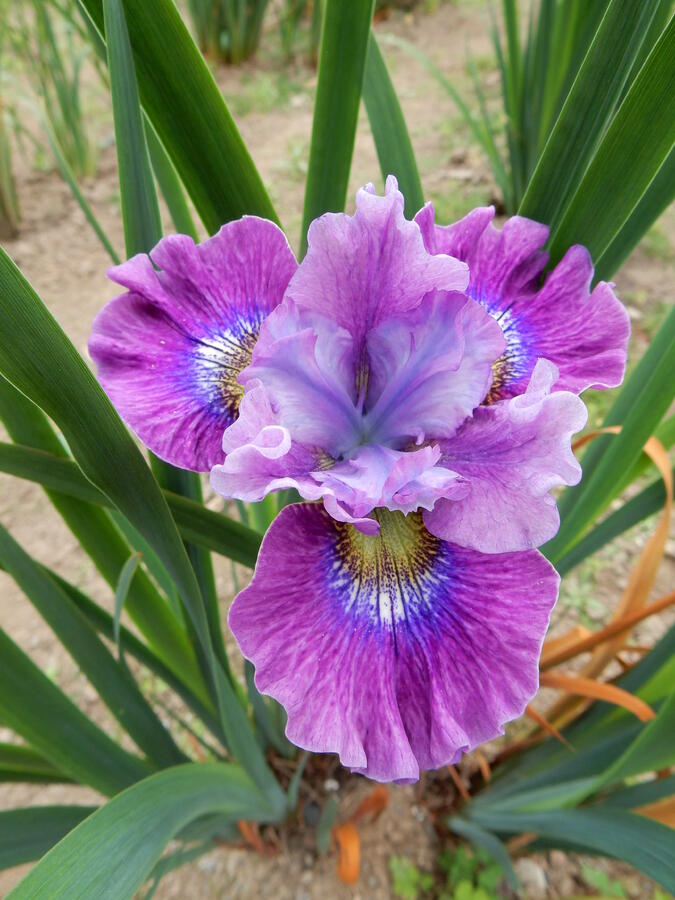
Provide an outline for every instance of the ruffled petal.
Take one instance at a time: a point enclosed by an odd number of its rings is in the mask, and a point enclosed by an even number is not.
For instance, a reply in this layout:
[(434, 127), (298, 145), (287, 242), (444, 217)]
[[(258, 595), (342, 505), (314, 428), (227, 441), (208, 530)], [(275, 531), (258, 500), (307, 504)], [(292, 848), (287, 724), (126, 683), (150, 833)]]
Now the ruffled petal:
[(364, 425), (368, 438), (381, 443), (394, 442), (400, 447), (411, 441), (421, 444), (425, 439), (448, 438), (484, 398), (492, 382), (492, 365), (504, 350), (504, 339), (496, 322), (475, 302), (458, 293), (429, 294), (414, 312), (387, 320), (367, 335), (369, 379), (365, 408)]
[(235, 419), (243, 391), (237, 376), (248, 364), (263, 318), (279, 304), (297, 264), (282, 231), (272, 223), (252, 216), (224, 225), (217, 235), (198, 245), (184, 234), (165, 237), (149, 256), (139, 255), (109, 271), (109, 277), (129, 290), (106, 305), (95, 319), (89, 348), (103, 386), (121, 415), (153, 452), (176, 466), (204, 471), (223, 458), (221, 443), (224, 429)]
[(380, 514), (381, 530), (378, 536), (364, 536), (350, 526), (334, 522), (320, 506), (299, 504), (285, 508), (265, 536), (252, 584), (235, 599), (228, 621), (244, 655), (255, 664), (257, 688), (278, 700), (288, 711), (287, 737), (297, 745), (312, 751), (338, 753), (344, 765), (379, 781), (414, 781), (421, 771), (457, 762), (461, 754), (502, 733), (505, 723), (519, 716), (537, 689), (539, 653), (558, 588), (558, 574), (538, 552), (485, 555), (440, 541), (424, 529), (420, 515)]
[(470, 272), (469, 296), (481, 303), (500, 323), (507, 342), (506, 351), (495, 366), (495, 378), (489, 397), (493, 401), (524, 393), (538, 358), (548, 358), (561, 372), (554, 390), (567, 390), (579, 393), (587, 388), (614, 388), (623, 378), (630, 325), (626, 311), (614, 294), (611, 285), (601, 282), (590, 292), (594, 269), (588, 250), (579, 245), (572, 246), (541, 286), (541, 274), (549, 258), (542, 249), (548, 237), (548, 227), (517, 215), (509, 219), (499, 232), (491, 223), (493, 208), (476, 209), (461, 221), (449, 226), (434, 225), (433, 207), (428, 204), (416, 217), (429, 252), (453, 255), (469, 264)]
[(586, 408), (578, 396), (566, 391), (549, 393), (558, 376), (554, 365), (541, 359), (535, 368), (530, 384), (524, 394), (489, 406), (480, 407), (452, 439), (441, 442), (443, 464), (461, 475), (465, 481), (465, 494), (457, 499), (439, 501), (430, 512), (425, 513), (425, 524), (432, 533), (445, 540), (486, 553), (500, 553), (524, 550), (542, 545), (554, 536), (559, 526), (559, 516), (555, 500), (550, 493), (551, 489), (564, 484), (575, 484), (581, 479), (581, 469), (571, 449), (571, 436), (583, 428), (587, 418)]
[(396, 178), (387, 178), (385, 196), (377, 196), (371, 184), (357, 191), (355, 215), (328, 213), (315, 220), (308, 230), (308, 253), (289, 286), (288, 294), (300, 307), (316, 310), (350, 332), (359, 346), (368, 331), (386, 319), (417, 307), (426, 293), (436, 290), (463, 291), (468, 283), (468, 271), (465, 264), (444, 255), (432, 255), (425, 250), (419, 227), (404, 218), (404, 198), (397, 188)]

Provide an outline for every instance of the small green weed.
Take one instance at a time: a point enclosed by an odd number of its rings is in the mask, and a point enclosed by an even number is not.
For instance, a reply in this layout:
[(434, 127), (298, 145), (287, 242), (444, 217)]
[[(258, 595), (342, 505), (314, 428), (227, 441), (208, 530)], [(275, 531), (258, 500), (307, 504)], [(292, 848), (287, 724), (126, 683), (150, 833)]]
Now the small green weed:
[(597, 890), (600, 896), (605, 897), (626, 898), (626, 891), (620, 881), (612, 879), (604, 870), (594, 868), (585, 864), (582, 868), (582, 876), (587, 885)]
[(404, 857), (394, 856), (389, 859), (389, 867), (392, 879), (394, 895), (405, 900), (417, 900), (423, 894), (432, 890), (434, 886), (434, 877), (429, 873), (421, 871), (416, 865)]

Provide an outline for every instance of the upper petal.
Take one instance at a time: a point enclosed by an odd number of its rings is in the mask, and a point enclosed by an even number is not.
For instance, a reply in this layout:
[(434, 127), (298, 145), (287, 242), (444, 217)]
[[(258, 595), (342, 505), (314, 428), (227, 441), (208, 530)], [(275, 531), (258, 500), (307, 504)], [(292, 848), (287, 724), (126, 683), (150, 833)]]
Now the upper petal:
[(109, 276), (129, 291), (106, 304), (94, 321), (89, 346), (101, 383), (122, 416), (154, 453), (177, 466), (205, 471), (223, 458), (221, 444), (223, 431), (235, 418), (243, 390), (237, 379), (240, 371), (247, 365), (263, 318), (278, 305), (297, 265), (283, 233), (275, 224), (253, 216), (223, 226), (217, 235), (198, 245), (185, 235), (172, 235), (161, 240), (149, 257), (141, 254), (110, 270)]
[(350, 332), (359, 345), (369, 330), (390, 316), (406, 312), (418, 306), (426, 293), (436, 290), (463, 291), (469, 281), (466, 265), (443, 255), (433, 256), (426, 251), (419, 227), (404, 218), (404, 200), (392, 176), (387, 179), (385, 196), (377, 196), (371, 184), (357, 191), (355, 215), (328, 213), (315, 220), (308, 231), (308, 254), (290, 284), (288, 294), (299, 306), (319, 311)]
[(416, 781), (421, 771), (456, 762), (460, 755), (503, 732), (504, 723), (520, 715), (538, 687), (538, 655), (558, 589), (558, 575), (537, 551), (487, 556), (442, 542), (425, 531), (419, 515), (384, 514), (379, 535), (367, 536), (334, 521), (317, 505), (299, 505), (284, 508), (264, 538), (252, 584), (236, 598), (229, 615), (230, 626), (245, 656), (255, 664), (257, 688), (278, 700), (288, 712), (287, 735), (294, 743), (311, 751), (338, 753), (344, 765), (380, 781)]
[(287, 298), (269, 317), (263, 326), (251, 363), (241, 375), (240, 380), (243, 385), (262, 383), (278, 421), (288, 429), (294, 441), (315, 447), (336, 458), (356, 444), (360, 431), (360, 419), (355, 405), (354, 342), (348, 331), (336, 326), (332, 320), (312, 310), (304, 310)]
[(537, 359), (546, 357), (557, 366), (560, 376), (554, 390), (568, 390), (578, 393), (589, 387), (600, 388), (617, 386), (623, 378), (630, 325), (626, 311), (614, 294), (611, 285), (601, 282), (590, 292), (594, 269), (588, 250), (578, 245), (571, 247), (541, 286), (540, 277), (549, 257), (542, 250), (548, 236), (548, 227), (517, 215), (509, 219), (499, 232), (490, 222), (494, 211), (490, 208), (475, 210), (459, 222), (449, 226), (434, 225), (432, 206), (428, 205), (416, 217), (429, 251), (454, 255), (468, 263), (471, 272), (468, 294), (482, 304), (500, 323), (507, 342), (506, 351), (495, 367), (495, 379), (490, 395), (491, 400), (518, 395), (525, 390)]
[(504, 349), (504, 339), (496, 322), (475, 302), (458, 293), (429, 294), (414, 312), (384, 321), (367, 336), (369, 377), (364, 424), (368, 435), (378, 442), (396, 442), (399, 447), (411, 440), (417, 443), (450, 436), (483, 400), (492, 380), (492, 365)]
[(452, 439), (441, 442), (442, 462), (465, 479), (465, 493), (457, 499), (440, 500), (432, 511), (425, 513), (425, 525), (438, 537), (487, 553), (498, 553), (522, 550), (540, 546), (554, 536), (559, 526), (559, 517), (555, 500), (550, 493), (551, 489), (562, 484), (576, 484), (581, 476), (581, 469), (571, 449), (571, 436), (585, 425), (587, 414), (584, 404), (576, 395), (566, 391), (550, 394), (558, 373), (551, 363), (540, 359), (525, 394), (478, 409)]

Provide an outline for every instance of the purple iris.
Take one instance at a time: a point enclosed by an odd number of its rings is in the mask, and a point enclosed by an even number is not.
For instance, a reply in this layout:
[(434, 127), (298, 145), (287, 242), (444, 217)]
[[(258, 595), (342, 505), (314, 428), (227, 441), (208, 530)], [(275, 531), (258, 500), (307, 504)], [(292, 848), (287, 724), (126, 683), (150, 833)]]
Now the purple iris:
[(560, 522), (551, 488), (578, 482), (581, 473), (571, 449), (571, 436), (585, 425), (586, 409), (576, 394), (588, 387), (615, 387), (623, 377), (629, 326), (627, 315), (607, 283), (588, 292), (594, 269), (586, 249), (574, 246), (542, 283), (547, 227), (515, 216), (498, 232), (491, 223), (492, 209), (477, 209), (453, 226), (436, 226), (430, 205), (409, 222), (394, 178), (388, 178), (384, 198), (369, 185), (358, 192), (355, 215), (326, 214), (311, 224), (306, 260), (298, 267), (280, 230), (255, 217), (230, 224), (199, 247), (181, 235), (164, 239), (149, 258), (137, 256), (111, 273), (128, 291), (98, 314), (90, 346), (102, 383), (122, 414), (153, 451), (174, 464), (211, 472), (211, 485), (225, 497), (257, 502), (270, 492), (294, 487), (307, 502), (285, 507), (266, 533), (252, 583), (236, 597), (228, 621), (244, 655), (256, 665), (256, 685), (287, 708), (289, 739), (308, 750), (338, 752), (344, 765), (378, 780), (415, 781), (421, 769), (440, 767), (503, 731), (506, 722), (520, 715), (538, 687), (538, 657), (558, 588), (558, 575), (536, 548), (554, 535)]

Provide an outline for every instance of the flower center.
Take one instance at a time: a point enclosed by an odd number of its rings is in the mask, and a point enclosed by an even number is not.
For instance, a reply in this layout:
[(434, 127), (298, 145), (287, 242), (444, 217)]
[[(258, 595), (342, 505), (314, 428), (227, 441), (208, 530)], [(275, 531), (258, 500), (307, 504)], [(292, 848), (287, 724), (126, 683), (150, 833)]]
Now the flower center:
[(389, 627), (406, 620), (411, 613), (429, 606), (429, 598), (434, 594), (426, 588), (433, 579), (433, 566), (441, 547), (441, 541), (428, 532), (419, 513), (413, 513), (406, 516), (400, 512), (377, 508), (373, 513), (380, 526), (378, 535), (366, 535), (347, 524), (338, 524), (339, 537), (335, 547), (335, 556), (332, 562), (333, 585), (346, 611), (366, 616), (378, 624)]
[(225, 345), (221, 367), (222, 371), (219, 381), (220, 390), (228, 408), (233, 415), (237, 413), (239, 405), (244, 394), (244, 387), (239, 383), (238, 378), (241, 372), (250, 364), (254, 347), (257, 340), (259, 330), (259, 326), (250, 331), (243, 330), (237, 337), (228, 332), (223, 340)]

